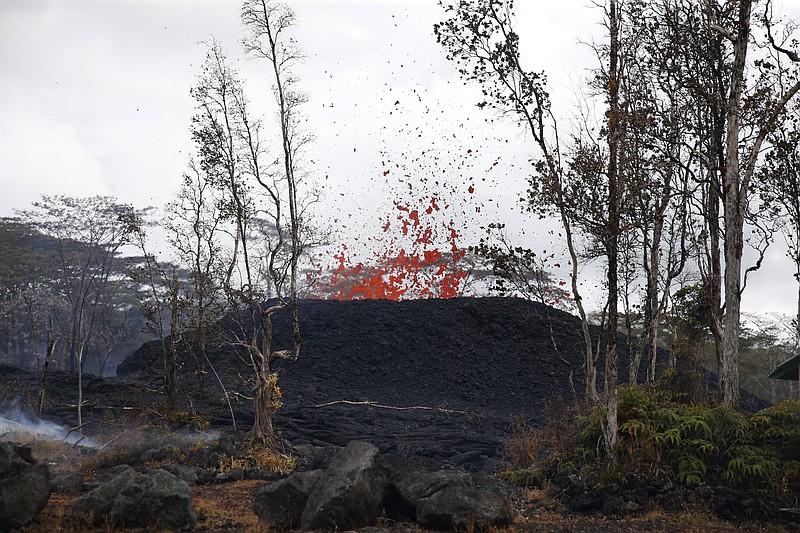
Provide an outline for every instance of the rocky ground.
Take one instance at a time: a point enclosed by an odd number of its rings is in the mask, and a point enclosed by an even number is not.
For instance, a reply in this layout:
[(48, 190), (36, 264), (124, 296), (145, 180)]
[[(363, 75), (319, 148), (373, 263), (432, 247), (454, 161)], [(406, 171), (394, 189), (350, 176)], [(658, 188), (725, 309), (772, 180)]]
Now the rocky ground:
[[(549, 307), (513, 298), (469, 298), (447, 300), (395, 301), (303, 301), (300, 308), (303, 341), (300, 359), (294, 362), (276, 361), (284, 401), (275, 423), (289, 443), (342, 446), (354, 438), (374, 443), (383, 451), (411, 452), (481, 469), (503, 456), (503, 441), (513, 419), (519, 418), (541, 424), (550, 409), (569, 404), (572, 396), (568, 375), (572, 369), (576, 387), (581, 393), (582, 363), (577, 318)], [(228, 345), (215, 346), (209, 358), (225, 389), (207, 364), (203, 389), (199, 387), (192, 358), (185, 352), (180, 363), (181, 407), (209, 420), (214, 428), (231, 428), (233, 418), (240, 428), (253, 423), (246, 379), (250, 372), (246, 362)], [(88, 431), (108, 416), (116, 416), (122, 409), (139, 413), (163, 402), (159, 345), (155, 342), (146, 345), (118, 366), (118, 377), (101, 379), (89, 375), (85, 380), (85, 415)], [(72, 427), (77, 423), (74, 406), (77, 402), (75, 376), (51, 371), (47, 381), (47, 415), (56, 421)], [(0, 377), (7, 382), (19, 381), (24, 403), (33, 404), (38, 378), (12, 368), (0, 368)], [(276, 344), (278, 348), (291, 337), (287, 315), (276, 317)], [(628, 368), (626, 342), (620, 335), (620, 368)], [(0, 405), (10, 403), (18, 392), (0, 391)], [(224, 400), (223, 389), (232, 394), (233, 417)]]
[[(275, 424), (290, 443), (341, 446), (354, 439), (372, 442), (383, 451), (406, 451), (463, 463), (503, 458), (503, 440), (513, 419), (520, 418), (535, 424), (543, 423), (549, 411), (572, 403), (569, 375), (571, 370), (579, 396), (583, 377), (578, 319), (546, 306), (514, 298), (467, 298), (445, 300), (393, 301), (303, 301), (300, 307), (303, 341), (300, 359), (294, 362), (276, 361), (284, 401)], [(181, 407), (209, 420), (213, 428), (231, 428), (233, 418), (240, 428), (252, 424), (249, 386), (244, 382), (251, 372), (245, 362), (230, 345), (220, 344), (211, 351), (203, 388), (199, 387), (192, 358), (185, 351), (180, 362)], [(126, 410), (140, 412), (164, 403), (159, 345), (155, 342), (146, 345), (118, 366), (118, 377), (102, 379), (90, 376), (85, 379), (85, 412), (90, 425)], [(76, 377), (55, 371), (47, 380), (47, 415), (66, 425), (75, 426)], [(10, 368), (0, 369), (0, 379), (20, 381), (24, 403), (32, 404), (38, 386), (37, 377)], [(290, 331), (288, 314), (276, 316), (276, 348), (288, 343)], [(619, 336), (619, 369), (628, 368), (626, 337)], [(0, 391), (0, 406), (10, 403), (19, 392)], [(231, 393), (233, 416), (224, 400), (223, 390)]]
[[(577, 318), (548, 307), (518, 299), (482, 298), (470, 299), (408, 301), (303, 301), (300, 308), (303, 343), (299, 361), (276, 363), (284, 400), (275, 422), (289, 449), (298, 451), (312, 462), (326, 450), (356, 440), (374, 443), (382, 453), (411, 454), (442, 461), (468, 471), (490, 473), (501, 468), (506, 457), (504, 442), (515, 420), (541, 424), (550, 412), (571, 404), (570, 371), (580, 395), (582, 357)], [(119, 366), (117, 378), (85, 377), (84, 433), (95, 436), (101, 443), (131, 437), (127, 427), (158, 421), (184, 423), (188, 420), (166, 420), (158, 343), (147, 344)], [(210, 429), (241, 436), (252, 421), (247, 364), (229, 344), (214, 346), (202, 388), (198, 383), (192, 358), (185, 351), (180, 362), (181, 407), (187, 418), (210, 422)], [(565, 518), (561, 509), (540, 505), (541, 495), (532, 490), (515, 495), (522, 529), (532, 531), (676, 531), (707, 530), (703, 519), (683, 519), (683, 523), (658, 516), (608, 523), (598, 518)], [(51, 371), (46, 381), (46, 419), (72, 428), (77, 425), (75, 406), (77, 401), (75, 376)], [(0, 410), (15, 404), (32, 412), (38, 389), (38, 377), (15, 368), (0, 366)], [(218, 499), (233, 498), (227, 492), (253, 491), (253, 481), (227, 479)], [(287, 315), (276, 319), (276, 347), (287, 344), (291, 334)], [(57, 513), (69, 505), (70, 495), (56, 497), (44, 512)], [(627, 340), (620, 335), (620, 369), (627, 369)], [(197, 527), (215, 531), (214, 511)], [(210, 493), (202, 483), (192, 491), (202, 502)], [(240, 522), (234, 526), (249, 529), (253, 522)], [(682, 529), (701, 521), (700, 529)], [(232, 406), (224, 401), (226, 390)]]

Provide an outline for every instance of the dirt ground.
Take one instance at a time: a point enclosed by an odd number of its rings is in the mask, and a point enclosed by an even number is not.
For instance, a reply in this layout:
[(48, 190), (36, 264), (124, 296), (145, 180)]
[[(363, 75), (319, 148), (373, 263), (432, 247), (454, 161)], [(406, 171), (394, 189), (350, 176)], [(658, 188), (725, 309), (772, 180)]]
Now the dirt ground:
[[(518, 503), (518, 520), (505, 532), (570, 533), (632, 533), (655, 532), (672, 533), (701, 533), (708, 532), (731, 533), (788, 531), (775, 526), (763, 527), (756, 524), (736, 525), (720, 522), (697, 514), (648, 516), (624, 519), (566, 516), (554, 511), (544, 510), (539, 506), (541, 495), (532, 490), (526, 501)], [(260, 524), (251, 507), (256, 492), (267, 483), (263, 481), (238, 481), (219, 485), (197, 486), (192, 489), (195, 509), (198, 515), (196, 532), (231, 532), (235, 531), (265, 533), (271, 530), (266, 525)], [(79, 494), (53, 494), (47, 506), (37, 519), (37, 523), (24, 528), (22, 532), (36, 533), (92, 531), (78, 527), (69, 521), (69, 508)], [(426, 533), (413, 523), (385, 523), (361, 530), (365, 533)], [(104, 527), (95, 531), (133, 531)]]

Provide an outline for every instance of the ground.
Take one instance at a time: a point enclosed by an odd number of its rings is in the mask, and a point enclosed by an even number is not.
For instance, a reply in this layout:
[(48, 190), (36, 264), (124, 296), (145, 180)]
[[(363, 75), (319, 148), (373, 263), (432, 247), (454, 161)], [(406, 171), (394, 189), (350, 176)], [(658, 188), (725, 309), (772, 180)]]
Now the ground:
[[(299, 361), (275, 364), (284, 401), (274, 422), (290, 450), (322, 450), (358, 439), (375, 443), (382, 452), (417, 454), (490, 475), (502, 467), (507, 459), (505, 440), (514, 422), (542, 424), (549, 414), (574, 402), (569, 376), (571, 371), (578, 397), (582, 391), (582, 358), (578, 319), (549, 307), (513, 298), (463, 298), (450, 300), (396, 301), (305, 301), (300, 308), (303, 343)], [(120, 365), (117, 378), (85, 377), (85, 431), (102, 442), (136, 440), (139, 429), (209, 424), (211, 433), (237, 431), (241, 436), (252, 420), (247, 362), (228, 344), (217, 344), (212, 352), (202, 388), (197, 380), (194, 360), (187, 351), (181, 357), (179, 416), (166, 410), (160, 375), (162, 366), (157, 343), (150, 343)], [(553, 532), (614, 531), (756, 531), (757, 526), (736, 526), (712, 521), (701, 514), (649, 515), (621, 520), (571, 515), (539, 491), (523, 491), (516, 499), (520, 516), (514, 530)], [(266, 481), (250, 480), (193, 487), (199, 531), (259, 531), (252, 509), (253, 495)], [(62, 372), (51, 372), (47, 379), (46, 419), (70, 427), (75, 427), (76, 377)], [(33, 413), (38, 389), (38, 375), (0, 365), (0, 410), (16, 403)], [(25, 531), (50, 531), (68, 528), (62, 517), (77, 495), (55, 493), (36, 525)], [(291, 338), (287, 315), (276, 318), (277, 349)], [(627, 341), (620, 336), (620, 368), (627, 369)], [(410, 524), (382, 524), (382, 529), (420, 531)], [(57, 454), (48, 451), (42, 459), (49, 460)], [(228, 407), (222, 391), (233, 401)]]
[[(567, 533), (632, 533), (636, 532), (671, 533), (739, 533), (763, 531), (780, 532), (782, 528), (761, 526), (756, 524), (736, 525), (725, 523), (697, 514), (656, 515), (625, 519), (612, 519), (601, 517), (566, 516), (555, 511), (544, 511), (539, 506), (541, 495), (531, 494), (518, 504), (519, 517), (513, 526), (504, 531), (508, 532)], [(193, 498), (198, 517), (197, 532), (236, 531), (266, 533), (270, 530), (259, 522), (252, 511), (252, 502), (256, 492), (266, 482), (256, 481), (241, 481), (218, 485), (193, 487)], [(38, 524), (25, 528), (23, 532), (38, 533), (57, 531), (87, 531), (83, 529), (73, 529), (64, 518), (78, 494), (55, 494), (37, 520)], [(402, 532), (425, 533), (413, 523), (382, 523), (373, 527), (363, 529), (363, 533)], [(100, 531), (110, 531), (105, 528)]]

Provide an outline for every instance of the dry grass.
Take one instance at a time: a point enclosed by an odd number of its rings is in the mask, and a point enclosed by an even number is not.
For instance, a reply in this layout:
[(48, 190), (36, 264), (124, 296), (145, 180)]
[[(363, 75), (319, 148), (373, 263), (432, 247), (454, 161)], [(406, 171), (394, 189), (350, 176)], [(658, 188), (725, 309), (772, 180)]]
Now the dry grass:
[(253, 510), (253, 501), (258, 490), (265, 485), (265, 481), (257, 481), (247, 480), (215, 486), (203, 486), (193, 487), (193, 504), (198, 517), (197, 531), (239, 530), (243, 531), (265, 533), (271, 530), (265, 525), (260, 523)]
[[(199, 519), (194, 530), (199, 532), (236, 531), (260, 533), (267, 533), (271, 531), (269, 527), (260, 523), (252, 508), (255, 495), (265, 482), (248, 480), (212, 486), (202, 486), (192, 487), (193, 504)], [(110, 526), (87, 529), (85, 525), (78, 524), (71, 519), (70, 512), (71, 507), (79, 495), (53, 493), (45, 509), (37, 517), (36, 522), (21, 530), (28, 533), (63, 532), (67, 533), (88, 532), (110, 532), (143, 531), (140, 529), (132, 530)], [(163, 528), (150, 528), (148, 532), (168, 532)]]
[(225, 455), (220, 456), (219, 464), (218, 468), (220, 472), (229, 472), (233, 469), (237, 468), (246, 471), (255, 468), (271, 472), (279, 472), (285, 474), (289, 474), (296, 468), (297, 462), (293, 456), (281, 453), (271, 448), (262, 446), (245, 451), (236, 458)]

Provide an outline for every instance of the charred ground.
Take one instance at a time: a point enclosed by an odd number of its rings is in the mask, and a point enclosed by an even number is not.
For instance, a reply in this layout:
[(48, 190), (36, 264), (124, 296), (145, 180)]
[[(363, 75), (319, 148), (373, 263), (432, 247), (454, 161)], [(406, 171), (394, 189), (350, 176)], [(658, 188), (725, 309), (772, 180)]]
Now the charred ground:
[[(300, 360), (275, 363), (284, 402), (275, 420), (286, 441), (296, 445), (341, 446), (354, 439), (370, 441), (384, 451), (402, 451), (442, 459), (474, 469), (484, 469), (503, 455), (503, 443), (514, 418), (542, 424), (551, 410), (572, 404), (569, 375), (571, 365), (579, 395), (582, 391), (582, 355), (578, 318), (547, 306), (515, 298), (462, 298), (403, 301), (366, 300), (356, 301), (304, 301), (299, 304), (303, 341)], [(159, 344), (149, 342), (119, 366), (117, 378), (87, 378), (85, 386), (86, 414), (95, 426), (123, 412), (144, 413), (163, 403)], [(186, 348), (180, 362), (181, 408), (208, 420), (215, 429), (231, 428), (232, 420), (221, 386), (209, 367), (202, 390), (196, 376), (194, 364)], [(232, 398), (234, 417), (240, 429), (252, 424), (247, 362), (228, 344), (217, 344), (209, 358)], [(49, 417), (67, 425), (74, 424), (75, 377), (64, 373), (51, 373), (47, 384)], [(39, 387), (35, 377), (6, 367), (0, 373), (32, 391)], [(276, 348), (290, 341), (289, 313), (276, 316)], [(620, 335), (620, 369), (627, 369), (627, 339)]]
[[(582, 361), (577, 318), (553, 308), (515, 298), (463, 298), (404, 301), (367, 300), (355, 301), (304, 301), (299, 304), (303, 341), (300, 360), (275, 363), (284, 400), (275, 423), (286, 439), (293, 444), (342, 445), (353, 439), (369, 440), (384, 450), (403, 450), (462, 463), (501, 456), (503, 439), (514, 416), (540, 424), (552, 406), (572, 402), (568, 374), (572, 365), (576, 387), (581, 393)], [(85, 379), (86, 412), (93, 425), (123, 408), (130, 412), (143, 411), (164, 403), (161, 382), (162, 365), (158, 342), (148, 343), (118, 366), (118, 377)], [(210, 368), (201, 390), (187, 344), (180, 361), (181, 407), (209, 420), (213, 427), (226, 428), (232, 425), (222, 388)], [(247, 363), (232, 346), (219, 342), (210, 353), (210, 360), (233, 399), (234, 416), (240, 428), (252, 423), (250, 392), (244, 380), (249, 374)], [(67, 425), (74, 424), (75, 376), (51, 371), (47, 381), (47, 415)], [(3, 369), (4, 378), (28, 391), (26, 403), (31, 403), (38, 387), (35, 376), (10, 368)], [(290, 341), (289, 313), (276, 316), (276, 348)], [(627, 368), (627, 340), (620, 336), (620, 368)], [(7, 393), (0, 401), (9, 402), (13, 393)]]

